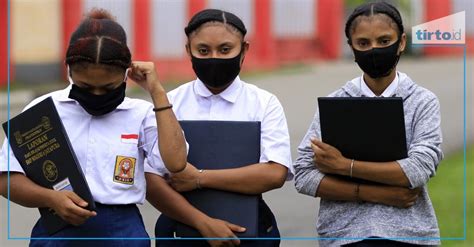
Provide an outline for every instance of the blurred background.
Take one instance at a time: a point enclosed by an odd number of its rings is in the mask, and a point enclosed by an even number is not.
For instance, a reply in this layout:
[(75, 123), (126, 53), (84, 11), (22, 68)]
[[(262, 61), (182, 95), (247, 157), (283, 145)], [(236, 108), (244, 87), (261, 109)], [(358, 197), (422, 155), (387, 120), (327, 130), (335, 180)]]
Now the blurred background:
[[(195, 78), (189, 59), (185, 51), (186, 38), (183, 30), (192, 15), (204, 8), (220, 8), (234, 13), (242, 18), (248, 30), (246, 38), (250, 43), (250, 50), (246, 57), (241, 77), (246, 81), (269, 91), (279, 98), (284, 107), (290, 131), (293, 161), (296, 157), (296, 149), (306, 131), (317, 108), (316, 98), (330, 93), (361, 73), (353, 58), (344, 34), (345, 20), (355, 7), (367, 1), (361, 0), (9, 0), (0, 0), (0, 118), (2, 122), (19, 113), (26, 104), (37, 96), (66, 86), (64, 57), (70, 36), (88, 10), (95, 7), (104, 8), (112, 13), (128, 34), (128, 43), (134, 60), (155, 61), (162, 84), (169, 90)], [(441, 163), (435, 178), (430, 181), (430, 193), (438, 218), (444, 246), (474, 246), (472, 221), (473, 203), (472, 163), (473, 159), (472, 98), (474, 39), (474, 3), (470, 0), (389, 0), (402, 14), (409, 45), (397, 68), (406, 73), (419, 84), (433, 91), (440, 98), (442, 113), (443, 147), (446, 157)], [(264, 194), (265, 198), (277, 217), (282, 237), (317, 237), (315, 229), (319, 200), (297, 194), (292, 181), (287, 183), (283, 188)], [(466, 10), (466, 46), (411, 46), (411, 27), (435, 19), (455, 13)], [(7, 200), (2, 198), (0, 202), (0, 246), (27, 246), (28, 240), (7, 240), (7, 236), (15, 238), (28, 238), (32, 227), (39, 215), (37, 209), (29, 209), (10, 203), (10, 226), (7, 225)], [(146, 203), (140, 207), (150, 236), (154, 235), (154, 224), (159, 213)], [(283, 240), (281, 246), (317, 246), (317, 240)], [(138, 87), (128, 87), (128, 96), (148, 99), (148, 95)], [(7, 104), (7, 67), (10, 63), (10, 105)], [(10, 15), (10, 34), (7, 33), (7, 10)], [(464, 65), (467, 69), (466, 80), (464, 84)], [(468, 150), (463, 149), (465, 136)], [(468, 55), (464, 64), (464, 51)], [(467, 170), (463, 167), (466, 159)]]

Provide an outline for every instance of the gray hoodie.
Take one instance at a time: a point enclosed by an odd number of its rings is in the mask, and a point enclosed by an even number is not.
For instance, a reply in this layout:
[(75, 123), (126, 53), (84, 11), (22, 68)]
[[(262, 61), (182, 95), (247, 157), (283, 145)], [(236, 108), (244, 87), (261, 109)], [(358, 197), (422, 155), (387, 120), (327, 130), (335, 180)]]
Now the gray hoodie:
[[(440, 146), (442, 142), (440, 120), (440, 108), (438, 99), (432, 92), (415, 84), (405, 73), (397, 72), (399, 77), (399, 84), (395, 94), (403, 99), (408, 154), (408, 158), (397, 161), (410, 182), (410, 188), (423, 187), (422, 191), (414, 206), (404, 209), (378, 204), (335, 201), (321, 199), (317, 229), (318, 234), (323, 238), (331, 238), (319, 241), (321, 246), (335, 246), (360, 241), (356, 238), (364, 238), (374, 236), (392, 239), (398, 241), (416, 244), (431, 245), (438, 245), (440, 234), (434, 210), (428, 194), (427, 183), (429, 179), (435, 175), (436, 169), (443, 156)], [(322, 179), (325, 175), (316, 168), (313, 160), (314, 154), (310, 145), (310, 138), (321, 138), (320, 130), (319, 111), (317, 110), (314, 118), (303, 140), (298, 148), (298, 156), (295, 162), (295, 185), (298, 192), (312, 196), (316, 196), (317, 189)], [(356, 86), (360, 76), (347, 83), (340, 89), (330, 94), (331, 97), (361, 97), (360, 87)]]

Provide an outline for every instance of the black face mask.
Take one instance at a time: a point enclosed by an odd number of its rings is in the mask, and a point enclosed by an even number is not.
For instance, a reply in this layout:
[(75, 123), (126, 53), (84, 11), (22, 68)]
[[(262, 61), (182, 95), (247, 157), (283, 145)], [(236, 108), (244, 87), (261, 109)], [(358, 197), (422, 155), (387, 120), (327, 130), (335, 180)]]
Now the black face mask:
[(199, 79), (205, 84), (210, 87), (219, 88), (227, 85), (233, 81), (237, 77), (240, 72), (240, 63), (242, 52), (238, 53), (240, 54), (232, 58), (225, 59), (215, 58), (198, 58), (191, 55), (192, 59), (191, 58), (193, 69)]
[(378, 78), (388, 76), (397, 64), (400, 57), (401, 56), (397, 54), (400, 42), (400, 38), (398, 41), (391, 45), (387, 47), (381, 48), (374, 48), (370, 50), (364, 51), (360, 51), (353, 48), (355, 60), (361, 69), (368, 75), (372, 78)]
[(82, 88), (72, 83), (72, 87), (70, 91), (69, 98), (76, 100), (83, 107), (85, 111), (94, 116), (100, 116), (109, 113), (114, 110), (124, 101), (125, 95), (126, 84), (124, 81), (120, 86), (102, 95), (97, 95), (93, 94)]

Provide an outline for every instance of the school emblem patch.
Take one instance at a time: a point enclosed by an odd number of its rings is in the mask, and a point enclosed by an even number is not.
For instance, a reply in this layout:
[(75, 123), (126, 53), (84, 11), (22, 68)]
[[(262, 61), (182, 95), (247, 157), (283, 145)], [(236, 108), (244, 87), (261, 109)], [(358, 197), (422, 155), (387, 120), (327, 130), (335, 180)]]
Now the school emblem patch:
[(134, 183), (134, 173), (136, 161), (136, 159), (131, 157), (121, 156), (118, 155), (116, 158), (116, 162), (114, 171), (114, 175), (113, 179), (115, 183), (116, 182), (126, 184), (130, 184), (130, 185)]

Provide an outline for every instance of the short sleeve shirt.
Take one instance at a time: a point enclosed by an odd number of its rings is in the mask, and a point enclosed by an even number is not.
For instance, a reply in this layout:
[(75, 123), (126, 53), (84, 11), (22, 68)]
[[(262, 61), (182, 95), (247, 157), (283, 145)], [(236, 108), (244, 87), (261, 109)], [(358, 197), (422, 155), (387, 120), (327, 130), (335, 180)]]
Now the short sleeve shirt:
[[(228, 88), (219, 94), (215, 95), (207, 89), (203, 82), (198, 79), (187, 83), (168, 93), (169, 100), (172, 102), (174, 111), (178, 120), (210, 120), (233, 121), (261, 121), (261, 151), (260, 162), (263, 163), (272, 161), (280, 164), (288, 168), (288, 180), (292, 180), (294, 172), (291, 160), (290, 141), (286, 119), (283, 108), (277, 97), (270, 93), (253, 85), (242, 82), (238, 76)], [(163, 167), (157, 169), (153, 169), (145, 164), (145, 171), (157, 174), (162, 176), (169, 172)]]
[[(155, 115), (152, 110), (153, 106), (150, 102), (126, 97), (122, 103), (113, 112), (100, 116), (93, 116), (89, 114), (80, 106), (78, 102), (68, 97), (71, 86), (68, 88), (50, 93), (34, 100), (25, 108), (29, 108), (47, 97), (51, 96), (56, 107), (84, 175), (87, 181), (95, 201), (104, 204), (130, 204), (143, 203), (145, 198), (146, 184), (144, 176), (144, 160), (148, 159), (155, 170), (164, 166), (158, 149), (157, 138), (157, 125)], [(24, 172), (5, 140), (0, 155), (0, 171)]]

